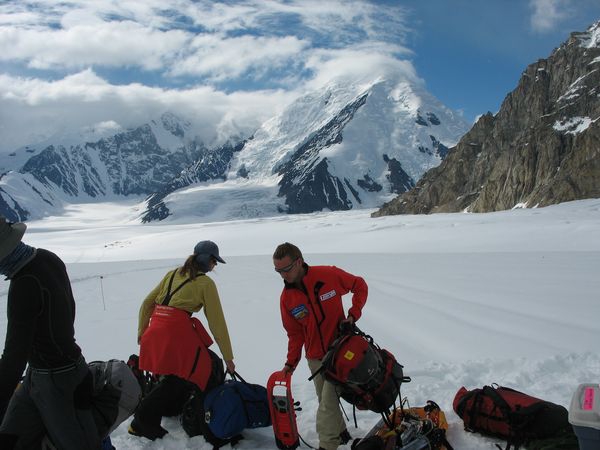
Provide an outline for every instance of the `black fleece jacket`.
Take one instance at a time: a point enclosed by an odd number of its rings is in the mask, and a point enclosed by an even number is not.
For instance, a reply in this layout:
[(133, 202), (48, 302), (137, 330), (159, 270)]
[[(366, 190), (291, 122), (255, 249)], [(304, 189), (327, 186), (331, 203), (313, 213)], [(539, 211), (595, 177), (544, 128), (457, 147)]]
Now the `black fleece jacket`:
[(22, 375), (27, 363), (34, 368), (45, 369), (64, 367), (78, 360), (81, 351), (74, 338), (75, 304), (68, 275), (64, 264), (60, 258), (53, 253), (39, 248), (35, 257), (15, 274), (10, 282), (7, 304), (8, 321), (5, 344), (0, 363), (0, 422), (4, 415), (9, 401)]

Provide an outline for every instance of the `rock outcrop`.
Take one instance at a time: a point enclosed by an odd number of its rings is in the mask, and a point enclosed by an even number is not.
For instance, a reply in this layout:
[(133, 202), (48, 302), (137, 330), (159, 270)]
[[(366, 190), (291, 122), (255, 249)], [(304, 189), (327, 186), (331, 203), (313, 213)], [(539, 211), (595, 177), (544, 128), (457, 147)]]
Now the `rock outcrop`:
[(542, 59), (527, 67), (514, 91), (507, 95), (496, 115), (489, 113), (482, 116), (472, 128), (449, 153), (439, 166), (428, 171), (413, 189), (385, 204), (373, 216), (400, 214), (426, 214), (440, 212), (486, 212), (522, 207), (540, 207), (572, 200), (600, 197), (600, 21), (582, 33), (572, 33), (569, 39), (552, 53), (548, 59)]

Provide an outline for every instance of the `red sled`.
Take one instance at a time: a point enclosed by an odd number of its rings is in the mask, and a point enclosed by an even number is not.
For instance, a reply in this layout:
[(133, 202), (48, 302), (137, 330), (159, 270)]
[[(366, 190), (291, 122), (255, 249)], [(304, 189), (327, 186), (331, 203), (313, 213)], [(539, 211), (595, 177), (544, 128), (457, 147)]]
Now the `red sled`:
[(291, 372), (276, 371), (269, 377), (267, 385), (267, 393), (269, 400), (269, 405), (274, 433), (277, 447), (282, 450), (295, 450), (299, 445), (299, 437), (296, 420), (295, 406), (291, 390)]

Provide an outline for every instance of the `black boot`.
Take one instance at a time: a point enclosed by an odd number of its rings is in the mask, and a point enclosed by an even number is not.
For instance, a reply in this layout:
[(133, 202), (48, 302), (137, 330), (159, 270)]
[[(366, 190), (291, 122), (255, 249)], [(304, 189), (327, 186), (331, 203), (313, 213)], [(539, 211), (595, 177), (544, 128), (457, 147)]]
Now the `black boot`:
[(352, 439), (352, 437), (346, 428), (345, 430), (341, 432), (339, 436), (340, 440), (340, 445), (344, 445), (351, 441)]
[(135, 436), (141, 437), (145, 437), (150, 440), (154, 441), (158, 438), (162, 438), (169, 432), (160, 426), (152, 426), (144, 425), (138, 418), (134, 417), (128, 429), (128, 433)]

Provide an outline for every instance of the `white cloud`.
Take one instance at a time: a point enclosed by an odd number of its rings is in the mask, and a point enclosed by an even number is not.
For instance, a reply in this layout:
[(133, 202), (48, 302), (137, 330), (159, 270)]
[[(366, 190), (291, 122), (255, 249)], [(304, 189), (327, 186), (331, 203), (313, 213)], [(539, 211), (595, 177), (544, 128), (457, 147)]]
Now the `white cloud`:
[(382, 33), (402, 34), (408, 29), (404, 21), (404, 10), (396, 6), (388, 6), (361, 0), (290, 0), (285, 2), (278, 0), (252, 0), (234, 3), (213, 2), (205, 0), (195, 3), (195, 8), (188, 8), (187, 11), (196, 23), (210, 31), (227, 32), (240, 30), (259, 29), (266, 33), (282, 34), (282, 21), (292, 19), (295, 24), (285, 31), (292, 35), (300, 29), (329, 36), (336, 41), (345, 41), (344, 36), (353, 35), (355, 40), (362, 36), (371, 38)]
[(104, 121), (96, 123), (86, 127), (82, 127), (82, 130), (84, 133), (101, 135), (108, 134), (114, 134), (118, 132), (122, 131), (122, 127), (118, 123), (113, 120), (107, 120), (109, 121)]
[(259, 77), (264, 72), (286, 66), (292, 63), (309, 44), (293, 36), (277, 37), (267, 37), (245, 36), (229, 38), (203, 34), (195, 38), (190, 46), (192, 54), (183, 58), (172, 67), (170, 73), (174, 75), (201, 75), (217, 81), (241, 77), (245, 73), (251, 71), (257, 71)]
[(545, 32), (552, 31), (556, 26), (560, 22), (568, 17), (571, 5), (569, 0), (530, 0), (530, 6), (533, 10), (531, 20), (531, 24), (534, 31), (539, 32)]
[(206, 86), (179, 90), (145, 86), (139, 83), (117, 86), (110, 84), (89, 69), (56, 81), (29, 79), (0, 75), (0, 133), (3, 137), (0, 147), (0, 152), (41, 141), (65, 130), (76, 130), (89, 131), (90, 124), (101, 124), (105, 127), (126, 128), (142, 124), (166, 111), (176, 112), (189, 119), (196, 125), (195, 131), (208, 143), (224, 138), (232, 132), (248, 134), (290, 102), (298, 94), (282, 91), (236, 92), (227, 94)]
[[(288, 63), (291, 52), (299, 52), (310, 45), (317, 48), (348, 48), (368, 40), (386, 40), (391, 37), (396, 38), (406, 30), (401, 9), (376, 5), (363, 1), (340, 1), (296, 0), (288, 2), (269, 0), (251, 0), (234, 3), (182, 0), (170, 2), (168, 10), (157, 0), (143, 2), (110, 0), (101, 2), (75, 1), (60, 3), (50, 1), (14, 0), (0, 7), (0, 60), (25, 63), (32, 69), (79, 70), (90, 65), (112, 67), (140, 67), (147, 70), (170, 71), (175, 64), (181, 74), (205, 74), (204, 64), (197, 69), (192, 67), (198, 57), (209, 58), (209, 75), (242, 76), (244, 69), (258, 68), (251, 60), (262, 60), (261, 67), (272, 65), (277, 67)], [(228, 44), (239, 45), (240, 49), (230, 48)], [(227, 55), (231, 55), (236, 61), (228, 60)], [(300, 62), (304, 55), (296, 54)]]
[[(228, 33), (234, 31), (258, 27), (258, 21), (257, 19), (260, 15), (260, 6), (253, 2), (245, 2), (242, 4), (231, 3), (227, 4), (219, 2), (203, 1), (199, 1), (194, 8), (186, 8), (186, 11), (193, 20), (195, 24), (204, 27), (207, 32), (211, 32)], [(264, 6), (268, 6), (267, 1)]]
[(307, 62), (307, 66), (313, 70), (314, 76), (306, 85), (312, 89), (317, 89), (333, 78), (346, 77), (356, 82), (373, 80), (375, 75), (385, 77), (389, 74), (402, 74), (408, 79), (416, 83), (422, 82), (418, 76), (414, 67), (410, 61), (397, 59), (378, 44), (359, 46), (353, 49), (337, 50), (323, 50), (315, 51)]
[[(404, 10), (363, 0), (245, 0), (226, 2), (205, 0), (144, 0), (70, 0), (66, 2), (51, 0), (10, 0), (0, 3), (0, 62), (5, 68), (0, 81), (0, 151), (28, 144), (66, 128), (83, 129), (139, 125), (169, 109), (199, 123), (200, 133), (208, 142), (236, 129), (251, 132), (305, 89), (312, 88), (344, 73), (374, 77), (392, 68), (415, 77), (412, 65), (396, 58), (408, 52), (402, 43), (407, 30)], [(263, 90), (253, 91), (257, 85)]]
[(102, 22), (95, 24), (78, 25), (62, 30), (42, 29), (0, 28), (0, 61), (24, 61), (29, 68), (44, 69), (78, 69), (91, 65), (98, 65), (110, 67), (118, 67), (135, 65), (149, 70), (163, 68), (166, 62), (173, 57), (189, 39), (189, 34), (180, 30), (163, 31), (146, 28), (134, 22)]

